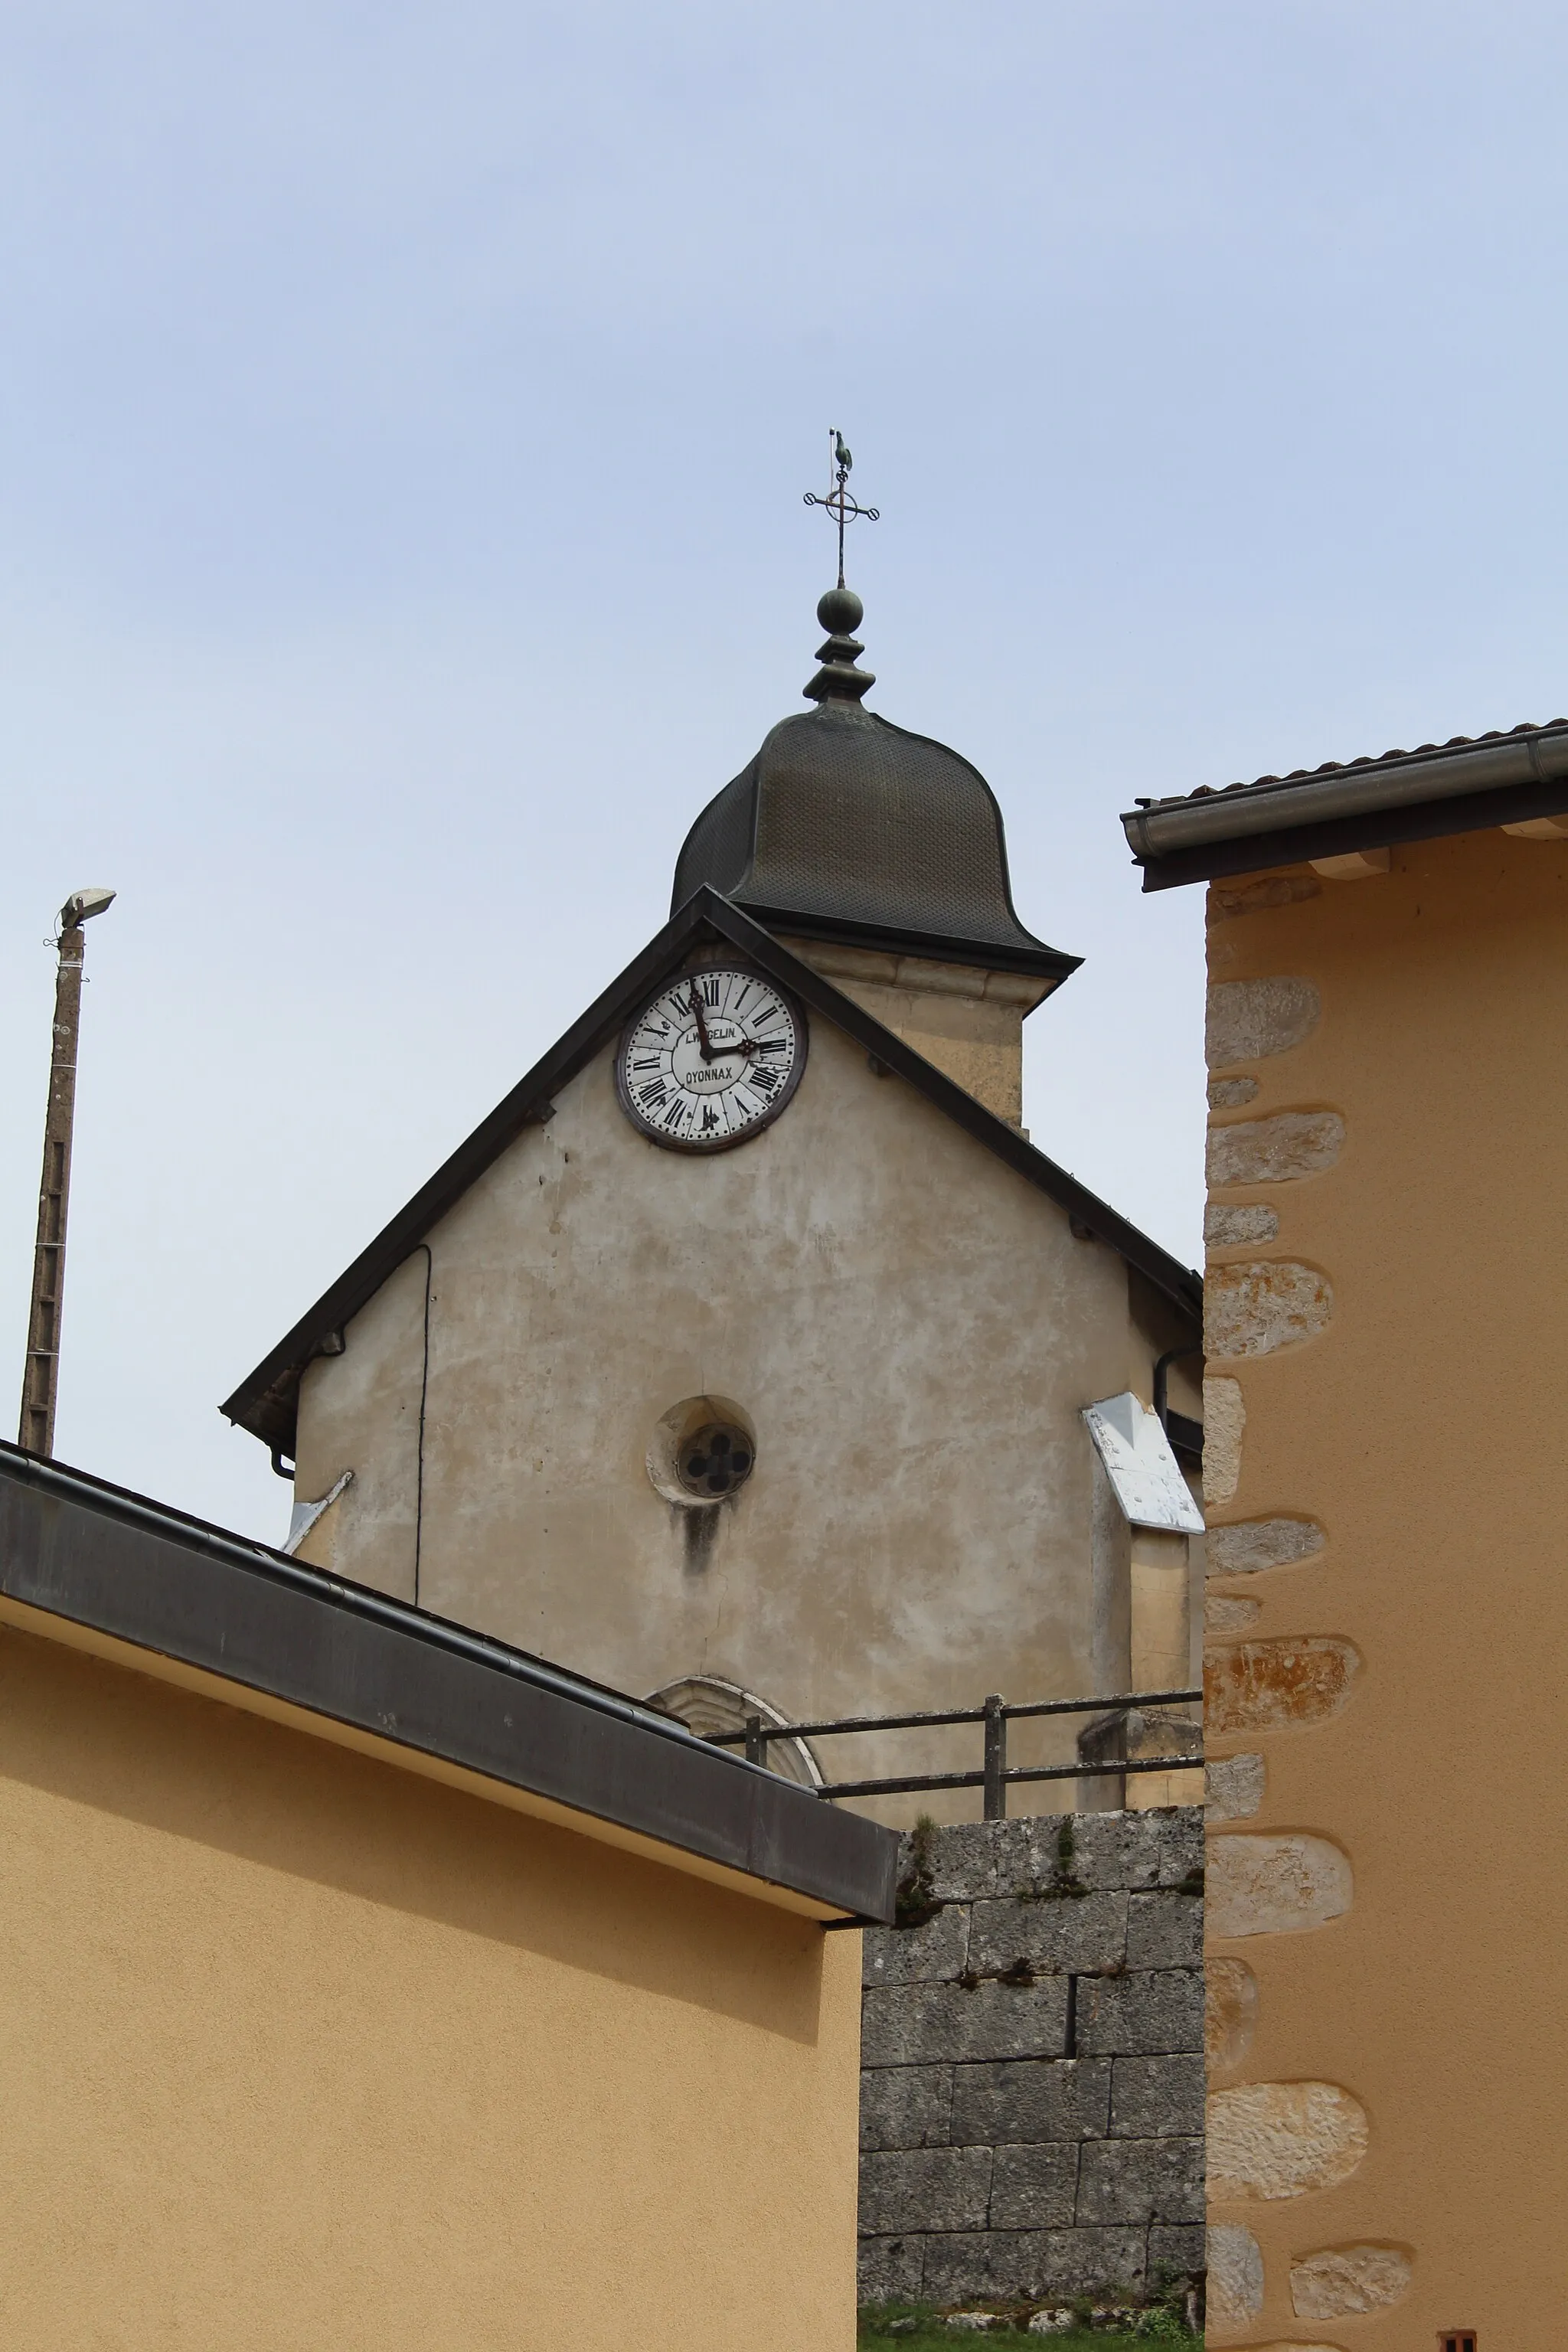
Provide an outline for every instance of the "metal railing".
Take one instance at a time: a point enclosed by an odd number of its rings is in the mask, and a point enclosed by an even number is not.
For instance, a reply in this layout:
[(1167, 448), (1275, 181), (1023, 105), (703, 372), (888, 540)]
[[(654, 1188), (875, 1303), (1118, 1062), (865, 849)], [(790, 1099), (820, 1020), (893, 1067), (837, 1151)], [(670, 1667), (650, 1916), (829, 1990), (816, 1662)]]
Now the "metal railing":
[(1201, 1768), (1202, 1754), (1079, 1760), (1069, 1764), (1037, 1767), (1010, 1767), (1007, 1763), (1007, 1723), (1020, 1719), (1078, 1715), (1097, 1716), (1200, 1701), (1202, 1689), (1183, 1689), (1009, 1706), (994, 1694), (976, 1708), (773, 1726), (753, 1714), (741, 1731), (707, 1736), (710, 1745), (742, 1746), (748, 1761), (765, 1766), (770, 1742), (979, 1723), (984, 1727), (984, 1764), (978, 1770), (823, 1782), (816, 1793), (827, 1799), (979, 1787), (984, 1790), (984, 1819), (1005, 1818), (1007, 1787), (1012, 1784)]

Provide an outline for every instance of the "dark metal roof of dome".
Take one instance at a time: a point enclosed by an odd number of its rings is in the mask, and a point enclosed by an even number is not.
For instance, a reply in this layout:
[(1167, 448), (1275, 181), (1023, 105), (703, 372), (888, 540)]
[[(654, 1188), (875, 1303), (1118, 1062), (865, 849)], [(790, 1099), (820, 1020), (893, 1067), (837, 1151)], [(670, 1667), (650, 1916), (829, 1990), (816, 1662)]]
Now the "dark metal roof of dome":
[(771, 929), (1061, 980), (1081, 961), (1051, 948), (1023, 929), (1012, 906), (1001, 809), (982, 774), (954, 751), (861, 709), (861, 698), (874, 679), (854, 665), (862, 647), (848, 633), (862, 617), (858, 598), (840, 588), (822, 598), (817, 617), (832, 633), (818, 656), (824, 666), (805, 691), (819, 707), (775, 725), (749, 765), (699, 814), (676, 864), (672, 912), (706, 884)]

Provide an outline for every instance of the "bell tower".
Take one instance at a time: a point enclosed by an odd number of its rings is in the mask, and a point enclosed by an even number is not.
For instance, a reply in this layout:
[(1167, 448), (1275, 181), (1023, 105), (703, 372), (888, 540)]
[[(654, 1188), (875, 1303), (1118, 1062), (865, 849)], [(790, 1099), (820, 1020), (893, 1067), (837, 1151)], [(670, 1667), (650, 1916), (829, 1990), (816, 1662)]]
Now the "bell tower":
[(1081, 961), (1047, 945), (1024, 929), (1012, 904), (1002, 812), (984, 777), (954, 750), (900, 728), (863, 706), (875, 676), (858, 666), (861, 599), (841, 583), (821, 597), (816, 618), (828, 634), (805, 695), (816, 708), (776, 724), (750, 764), (706, 806), (691, 827), (677, 861), (672, 912), (705, 883), (730, 898), (997, 1115), (1017, 1126), (1022, 1115), (1022, 1021)]
[(997, 1116), (1018, 1127), (1022, 1117), (1022, 1022), (1082, 961), (1047, 945), (1023, 928), (1012, 904), (1002, 812), (983, 775), (953, 750), (899, 728), (862, 706), (876, 676), (859, 667), (862, 602), (844, 583), (844, 539), (848, 521), (879, 518), (848, 493), (852, 456), (835, 429), (829, 492), (805, 496), (837, 523), (838, 581), (817, 604), (817, 620), (827, 634), (803, 696), (817, 707), (775, 725), (751, 763), (698, 816), (677, 859), (672, 913), (705, 884), (730, 898)]

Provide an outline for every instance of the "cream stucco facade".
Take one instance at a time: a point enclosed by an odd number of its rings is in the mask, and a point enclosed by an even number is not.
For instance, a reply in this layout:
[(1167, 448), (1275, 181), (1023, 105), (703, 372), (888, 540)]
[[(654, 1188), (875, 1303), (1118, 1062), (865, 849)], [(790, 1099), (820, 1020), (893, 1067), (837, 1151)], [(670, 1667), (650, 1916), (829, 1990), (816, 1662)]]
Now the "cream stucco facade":
[(853, 2340), (859, 1943), (741, 1886), (721, 1886), (279, 1721), (175, 1683), (9, 1623), (0, 1627), (0, 2021), (5, 2055), (0, 2131), (10, 2189), (0, 2273), (7, 2344), (218, 2352), (512, 2352), (515, 2347), (730, 2352), (758, 2318), (790, 2352), (848, 2352)]
[(1213, 1817), (1209, 1870), (1211, 2338), (1245, 2345), (1434, 2346), (1441, 2330), (1476, 2330), (1481, 2352), (1554, 2341), (1563, 2303), (1563, 2021), (1568, 1904), (1557, 1846), (1563, 1769), (1555, 1724), (1568, 1616), (1557, 1570), (1568, 1498), (1561, 1431), (1562, 1202), (1568, 1190), (1562, 1040), (1568, 1022), (1568, 845), (1492, 830), (1408, 844), (1313, 872), (1304, 864), (1212, 887), (1208, 1744)]
[[(1150, 1560), (1134, 1578), (1131, 1532), (1104, 1498), (1081, 1408), (1128, 1388), (1149, 1400), (1155, 1357), (1194, 1335), (1184, 1316), (1112, 1248), (1075, 1230), (1065, 1210), (820, 1013), (812, 1013), (805, 1075), (783, 1117), (742, 1148), (705, 1158), (660, 1150), (634, 1129), (617, 1106), (607, 1048), (556, 1092), (549, 1123), (523, 1129), (343, 1329), (343, 1350), (311, 1362), (300, 1387), (296, 1494), (310, 1503), (353, 1475), (306, 1537), (301, 1556), (403, 1596), (422, 1604), (643, 1693), (710, 1677), (795, 1720), (1125, 1689), (1135, 1668), (1180, 1659), (1189, 1641), (1184, 1561)], [(693, 1509), (657, 1491), (647, 1461), (661, 1420), (706, 1397), (755, 1434), (755, 1472), (721, 1507)], [(957, 1009), (954, 1045), (989, 1056), (974, 1081), (1015, 1116), (1026, 982), (976, 998), (921, 985), (910, 1003)], [(977, 1762), (972, 1732), (835, 1742), (821, 1759), (831, 1777), (954, 1769)], [(1070, 1760), (1073, 1726), (1018, 1730), (1015, 1762)], [(1195, 1412), (1187, 1364), (1173, 1368), (1172, 1402)]]
[(786, 936), (784, 943), (1009, 1124), (1020, 1127), (1023, 1114), (1023, 1022), (1049, 993), (1050, 983), (1029, 975)]

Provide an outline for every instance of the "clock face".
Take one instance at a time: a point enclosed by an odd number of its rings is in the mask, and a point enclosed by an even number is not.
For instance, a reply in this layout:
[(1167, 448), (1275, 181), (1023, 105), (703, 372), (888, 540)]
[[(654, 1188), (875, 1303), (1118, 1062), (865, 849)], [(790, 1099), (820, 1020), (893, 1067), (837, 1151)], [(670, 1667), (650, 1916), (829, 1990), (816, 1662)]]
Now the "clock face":
[(661, 1146), (693, 1151), (722, 1150), (748, 1139), (778, 1115), (795, 1089), (806, 1055), (805, 1015), (792, 997), (754, 972), (738, 968), (709, 967), (686, 974), (659, 991), (628, 1024), (618, 1049), (616, 1069), (618, 1099), (635, 1125)]

